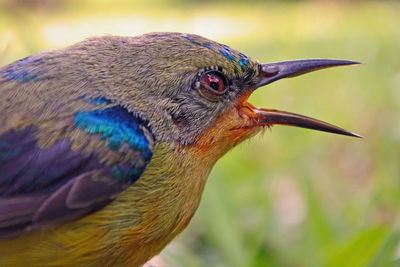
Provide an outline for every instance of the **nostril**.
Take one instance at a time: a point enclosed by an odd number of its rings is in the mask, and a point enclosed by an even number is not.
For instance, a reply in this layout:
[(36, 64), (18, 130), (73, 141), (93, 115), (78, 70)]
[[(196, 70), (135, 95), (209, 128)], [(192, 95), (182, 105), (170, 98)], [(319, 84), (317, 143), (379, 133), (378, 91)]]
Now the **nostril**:
[(277, 66), (271, 65), (266, 65), (262, 66), (261, 76), (262, 75), (264, 77), (268, 77), (266, 78), (274, 76), (279, 73), (279, 68)]

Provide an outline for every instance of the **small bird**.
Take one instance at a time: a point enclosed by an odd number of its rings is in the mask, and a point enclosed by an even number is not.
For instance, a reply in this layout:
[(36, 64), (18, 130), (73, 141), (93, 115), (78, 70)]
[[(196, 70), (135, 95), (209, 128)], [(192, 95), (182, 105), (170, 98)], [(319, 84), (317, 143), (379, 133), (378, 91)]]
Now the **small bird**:
[(297, 114), (272, 109), (256, 108), (247, 101), (250, 94), (260, 87), (280, 79), (324, 68), (359, 63), (345, 60), (311, 59), (262, 64), (227, 46), (193, 34), (169, 33), (151, 33), (135, 37), (106, 36), (90, 38), (66, 48), (38, 53), (0, 68), (0, 266), (140, 266), (159, 252), (188, 225), (198, 206), (207, 177), (216, 161), (240, 142), (275, 124), (288, 125), (358, 137), (358, 135), (324, 122)]

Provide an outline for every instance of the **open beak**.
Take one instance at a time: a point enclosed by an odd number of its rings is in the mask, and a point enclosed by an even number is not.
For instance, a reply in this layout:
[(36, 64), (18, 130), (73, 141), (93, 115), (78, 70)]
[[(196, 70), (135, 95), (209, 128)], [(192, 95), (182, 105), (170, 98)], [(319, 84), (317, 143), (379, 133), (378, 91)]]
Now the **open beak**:
[[(272, 63), (261, 64), (260, 81), (256, 84), (255, 88), (257, 88), (283, 78), (292, 77), (316, 70), (330, 67), (356, 64), (360, 64), (359, 62), (343, 60), (321, 59), (308, 59), (304, 60), (287, 61)], [(360, 135), (347, 131), (339, 127), (305, 116), (293, 113), (270, 109), (256, 108), (248, 103), (246, 103), (247, 108), (251, 109), (259, 126), (266, 125), (272, 125), (277, 124), (294, 126), (328, 132), (357, 137), (361, 137)]]

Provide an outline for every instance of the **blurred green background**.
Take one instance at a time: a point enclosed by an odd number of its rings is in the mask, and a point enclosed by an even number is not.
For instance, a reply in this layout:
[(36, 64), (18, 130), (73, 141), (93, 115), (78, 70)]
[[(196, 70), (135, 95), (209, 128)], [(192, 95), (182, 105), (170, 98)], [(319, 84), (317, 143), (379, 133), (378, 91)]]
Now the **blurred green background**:
[(363, 135), (363, 140), (295, 128), (278, 126), (240, 145), (219, 161), (210, 175), (199, 210), (186, 231), (163, 251), (162, 256), (168, 266), (350, 266), (400, 266), (400, 146), (400, 2), (388, 1), (365, 2), (359, 1), (169, 1), (88, 0), (62, 1), (52, 0), (0, 0), (0, 66), (42, 50), (63, 47), (94, 35), (112, 34), (119, 35), (136, 35), (153, 31), (174, 31), (196, 33), (226, 44), (264, 62), (302, 58), (339, 58), (362, 61), (364, 65), (329, 69), (293, 79), (282, 80), (257, 91), (249, 100), (255, 105), (301, 113), (333, 123)]

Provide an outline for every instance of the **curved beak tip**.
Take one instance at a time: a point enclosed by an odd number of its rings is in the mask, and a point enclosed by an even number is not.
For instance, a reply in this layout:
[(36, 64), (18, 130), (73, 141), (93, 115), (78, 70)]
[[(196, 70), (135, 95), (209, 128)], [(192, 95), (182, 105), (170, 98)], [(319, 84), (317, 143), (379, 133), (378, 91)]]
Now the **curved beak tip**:
[(350, 131), (350, 136), (358, 138), (364, 138), (364, 137), (358, 134), (351, 132)]

